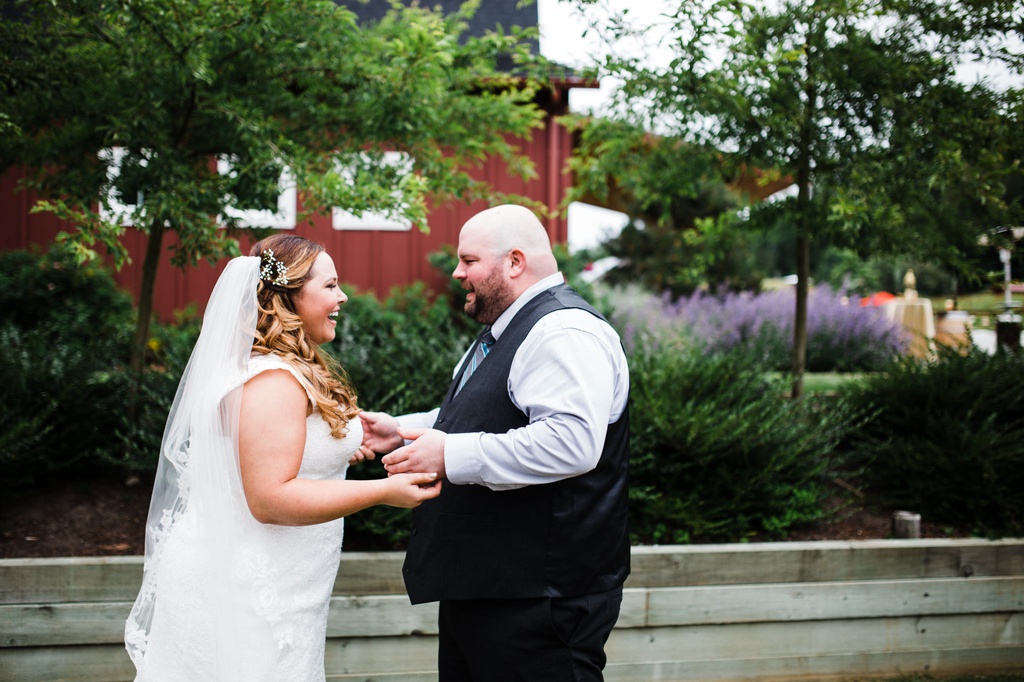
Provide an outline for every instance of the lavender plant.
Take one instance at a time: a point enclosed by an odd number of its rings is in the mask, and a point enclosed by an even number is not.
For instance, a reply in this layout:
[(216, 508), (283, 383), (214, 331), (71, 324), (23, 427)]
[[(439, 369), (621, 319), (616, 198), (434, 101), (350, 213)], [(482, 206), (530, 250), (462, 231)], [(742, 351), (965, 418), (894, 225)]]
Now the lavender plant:
[[(628, 291), (613, 303), (616, 310), (614, 320), (629, 348), (637, 331), (643, 329), (660, 339), (693, 344), (713, 353), (744, 350), (769, 369), (785, 372), (791, 365), (792, 332), (795, 306), (793, 290), (779, 290), (759, 294), (728, 292), (713, 294), (699, 291), (673, 301), (669, 296), (644, 298), (635, 291)], [(910, 339), (898, 324), (889, 320), (880, 309), (860, 306), (826, 286), (818, 286), (811, 292), (808, 304), (808, 337), (806, 366), (809, 371), (878, 371), (906, 350)]]

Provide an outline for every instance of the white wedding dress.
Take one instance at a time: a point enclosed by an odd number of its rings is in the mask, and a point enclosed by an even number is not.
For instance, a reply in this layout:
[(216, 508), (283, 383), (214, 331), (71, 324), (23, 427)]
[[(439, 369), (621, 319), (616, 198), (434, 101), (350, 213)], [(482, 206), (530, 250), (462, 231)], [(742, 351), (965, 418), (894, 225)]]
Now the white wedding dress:
[[(343, 533), (343, 519), (311, 526), (289, 527), (258, 523), (248, 514), (238, 513), (232, 521), (232, 532), (244, 539), (225, 565), (207, 560), (196, 538), (197, 519), (185, 509), (164, 538), (155, 584), (153, 620), (139, 667), (137, 682), (248, 680), (283, 682), (323, 681), (325, 638), (329, 601), (339, 564)], [(362, 428), (358, 418), (349, 422), (345, 439), (333, 439), (329, 425), (316, 410), (306, 420), (307, 433), (299, 477), (310, 479), (344, 479), (350, 458), (361, 444)], [(299, 376), (285, 361), (275, 355), (257, 355), (249, 360), (246, 380), (265, 370), (285, 369)], [(211, 585), (223, 585), (225, 576), (231, 576), (234, 596), (226, 601), (221, 594), (210, 594)], [(209, 575), (211, 562), (223, 574)], [(232, 633), (226, 646), (224, 633)]]

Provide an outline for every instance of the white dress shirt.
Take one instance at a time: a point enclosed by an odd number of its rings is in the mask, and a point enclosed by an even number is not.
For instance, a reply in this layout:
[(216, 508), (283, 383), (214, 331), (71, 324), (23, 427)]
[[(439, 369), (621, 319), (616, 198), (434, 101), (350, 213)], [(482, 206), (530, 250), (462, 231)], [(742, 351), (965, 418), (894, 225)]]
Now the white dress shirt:
[[(622, 416), (628, 400), (629, 382), (627, 362), (618, 336), (610, 325), (580, 308), (552, 312), (539, 319), (515, 353), (507, 384), (509, 399), (530, 419), (528, 425), (500, 434), (479, 433), (447, 434), (444, 454), (447, 479), (455, 484), (480, 484), (494, 490), (514, 489), (529, 485), (549, 483), (580, 475), (595, 468), (600, 458), (608, 425)], [(491, 332), (497, 341), (519, 310), (536, 295), (565, 281), (559, 272), (529, 287), (492, 325)], [(404, 428), (431, 428), (437, 417), (438, 409), (403, 416), (398, 419)]]

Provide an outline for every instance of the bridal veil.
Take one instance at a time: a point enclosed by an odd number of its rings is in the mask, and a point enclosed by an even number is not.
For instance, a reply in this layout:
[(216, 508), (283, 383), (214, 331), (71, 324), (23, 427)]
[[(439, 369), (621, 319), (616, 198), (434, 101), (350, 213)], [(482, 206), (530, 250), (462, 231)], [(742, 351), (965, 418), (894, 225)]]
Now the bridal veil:
[(249, 530), (255, 522), (249, 513), (241, 484), (237, 448), (241, 392), (257, 323), (257, 294), (260, 260), (257, 256), (231, 259), (214, 288), (204, 316), (201, 333), (181, 379), (165, 428), (146, 530), (145, 564), (142, 587), (126, 623), (125, 644), (141, 680), (148, 680), (147, 664), (171, 633), (184, 632), (201, 651), (195, 652), (209, 672), (209, 680), (258, 680), (274, 647), (268, 623), (260, 614), (260, 591), (242, 558), (253, 535)]

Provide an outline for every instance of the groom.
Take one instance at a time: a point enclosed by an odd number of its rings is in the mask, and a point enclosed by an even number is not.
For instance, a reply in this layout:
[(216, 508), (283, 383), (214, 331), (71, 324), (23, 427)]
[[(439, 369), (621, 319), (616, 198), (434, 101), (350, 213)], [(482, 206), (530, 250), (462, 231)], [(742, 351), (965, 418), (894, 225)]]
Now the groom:
[(470, 219), (461, 230), (454, 276), (467, 291), (465, 313), (488, 328), (463, 358), (439, 410), (396, 418), (380, 413), (362, 413), (367, 447), (390, 454), (382, 459), (389, 473), (436, 472), (445, 480), (440, 496), (413, 511), (413, 528), (403, 572), (412, 603), (439, 601), (439, 673), (441, 682), (474, 682), (603, 680), (605, 643), (617, 619), (629, 565), (627, 518), (628, 416), (629, 369), (617, 334), (597, 311), (563, 282), (543, 226), (531, 211), (522, 206), (506, 205), (488, 209)]

